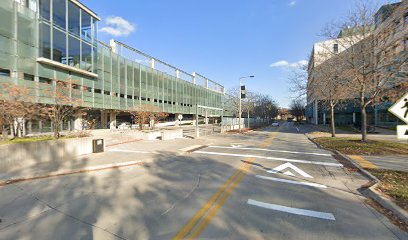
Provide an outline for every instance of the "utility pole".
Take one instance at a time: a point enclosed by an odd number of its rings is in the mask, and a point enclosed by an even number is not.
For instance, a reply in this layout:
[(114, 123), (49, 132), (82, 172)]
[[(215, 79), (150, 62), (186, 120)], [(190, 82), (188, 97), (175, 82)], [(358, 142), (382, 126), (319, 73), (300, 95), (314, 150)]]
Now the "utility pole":
[(246, 98), (245, 97), (245, 92), (243, 96), (243, 91), (245, 91), (245, 86), (242, 86), (242, 80), (248, 78), (254, 78), (254, 76), (252, 75), (250, 76), (248, 76), (239, 78), (239, 109), (239, 132), (241, 132), (241, 127), (242, 111), (242, 105), (241, 100), (242, 102), (242, 97)]

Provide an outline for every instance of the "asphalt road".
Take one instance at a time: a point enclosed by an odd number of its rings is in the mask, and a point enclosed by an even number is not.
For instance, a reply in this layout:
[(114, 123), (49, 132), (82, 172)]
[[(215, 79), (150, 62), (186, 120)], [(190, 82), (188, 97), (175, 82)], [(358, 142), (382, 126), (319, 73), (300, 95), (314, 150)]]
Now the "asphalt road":
[[(187, 140), (180, 142), (169, 143), (159, 151), (153, 151), (160, 142), (126, 144), (101, 156), (110, 159), (143, 160), (144, 165), (23, 182), (0, 188), (0, 239), (162, 239), (181, 238), (218, 239), (408, 239), (408, 235), (400, 230), (369, 206), (364, 203), (364, 199), (356, 189), (367, 181), (358, 174), (349, 172), (326, 151), (319, 149), (302, 134), (303, 129), (286, 122), (279, 128), (268, 128), (243, 135), (235, 134), (215, 135), (199, 141)], [(203, 146), (187, 153), (186, 146), (198, 144)]]

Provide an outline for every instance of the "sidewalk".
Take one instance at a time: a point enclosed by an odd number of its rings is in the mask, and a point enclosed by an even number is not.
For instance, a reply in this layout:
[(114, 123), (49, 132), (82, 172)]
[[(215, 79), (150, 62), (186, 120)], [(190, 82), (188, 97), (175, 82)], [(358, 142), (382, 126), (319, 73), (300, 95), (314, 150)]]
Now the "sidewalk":
[(105, 152), (77, 156), (71, 160), (63, 163), (53, 162), (44, 162), (11, 171), (4, 173), (0, 173), (0, 186), (15, 181), (24, 181), (42, 178), (94, 171), (131, 166), (139, 166), (152, 161), (159, 156), (167, 155), (172, 156), (178, 155), (183, 153), (180, 149), (194, 145), (201, 144), (206, 144), (206, 139), (200, 139), (194, 140), (190, 139), (177, 139), (170, 141), (162, 141), (158, 140), (144, 141), (145, 140), (127, 142), (110, 146), (105, 148)]
[[(397, 139), (397, 136), (395, 131), (387, 129), (379, 128), (380, 127), (376, 128), (377, 133), (368, 133), (367, 137), (370, 140), (388, 141), (392, 142), (407, 143), (407, 141), (405, 140), (401, 140)], [(306, 125), (302, 125), (310, 130), (308, 131), (316, 131), (320, 133), (315, 133), (313, 134), (319, 137), (326, 137), (331, 136), (330, 133), (330, 126), (326, 125), (322, 125), (304, 124)], [(338, 137), (353, 138), (360, 138), (361, 140), (361, 133), (357, 133), (340, 129), (336, 129), (336, 136)]]
[(349, 157), (355, 161), (361, 166), (364, 168), (373, 169), (384, 169), (400, 171), (408, 172), (408, 156), (404, 155), (400, 155), (380, 156), (367, 156), (349, 155)]

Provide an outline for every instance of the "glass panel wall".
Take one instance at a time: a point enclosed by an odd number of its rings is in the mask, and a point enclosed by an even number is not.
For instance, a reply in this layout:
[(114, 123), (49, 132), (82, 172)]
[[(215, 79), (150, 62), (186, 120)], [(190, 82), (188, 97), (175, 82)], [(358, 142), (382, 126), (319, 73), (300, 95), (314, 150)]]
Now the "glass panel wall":
[(66, 27), (66, 0), (54, 0), (53, 3), (53, 20), (54, 26), (61, 27), (59, 28), (65, 29)]
[[(93, 47), (96, 37), (92, 35), (96, 33), (96, 20), (90, 15), (75, 4), (68, 0), (40, 0), (40, 18), (41, 22), (40, 27), (40, 56), (74, 67), (88, 71), (95, 72), (94, 66), (97, 61), (97, 52), (96, 45)], [(52, 31), (52, 36), (50, 40), (50, 31)], [(50, 20), (50, 12), (53, 13)], [(49, 23), (50, 25), (44, 24)], [(47, 29), (48, 27), (52, 29)]]
[(50, 0), (41, 0), (39, 1), (40, 13), (40, 17), (41, 19), (49, 22), (50, 20)]
[(65, 64), (68, 64), (66, 56), (66, 50), (67, 52), (66, 45), (66, 34), (63, 32), (54, 28), (53, 31), (53, 54), (52, 52), (53, 57), (52, 60)]
[(71, 36), (69, 36), (68, 39), (68, 65), (72, 66), (73, 67), (80, 68), (80, 41), (78, 38)]
[(92, 71), (92, 49), (91, 45), (87, 44), (86, 42), (82, 41), (82, 54), (81, 69), (88, 71)]
[(40, 38), (40, 56), (46, 58), (51, 59), (51, 48), (50, 31), (50, 27), (49, 25), (45, 23), (41, 23), (40, 26), (40, 32), (39, 30)]
[(68, 4), (68, 28), (69, 32), (77, 36), (80, 36), (80, 10), (78, 6), (69, 1)]
[(82, 12), (82, 21), (81, 32), (82, 40), (85, 40), (91, 43), (92, 41), (92, 21), (91, 16), (87, 13), (83, 11)]

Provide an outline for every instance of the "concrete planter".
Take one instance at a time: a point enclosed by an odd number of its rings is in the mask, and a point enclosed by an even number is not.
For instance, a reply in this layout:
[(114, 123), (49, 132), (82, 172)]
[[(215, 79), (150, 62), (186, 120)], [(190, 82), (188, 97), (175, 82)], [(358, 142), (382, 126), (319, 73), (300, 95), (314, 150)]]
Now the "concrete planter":
[(92, 153), (92, 138), (87, 137), (85, 138), (77, 138), (53, 140), (25, 143), (0, 145), (0, 174), (38, 164), (61, 164), (62, 162), (71, 160), (79, 155)]

